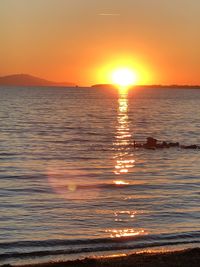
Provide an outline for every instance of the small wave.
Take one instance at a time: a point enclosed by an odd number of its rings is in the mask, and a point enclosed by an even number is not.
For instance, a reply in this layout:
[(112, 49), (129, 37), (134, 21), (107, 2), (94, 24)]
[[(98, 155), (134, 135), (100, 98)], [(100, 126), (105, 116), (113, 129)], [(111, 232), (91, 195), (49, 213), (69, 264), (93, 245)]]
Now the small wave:
[[(17, 258), (26, 258), (47, 256), (60, 255), (74, 254), (92, 252), (110, 251), (114, 250), (137, 249), (141, 249), (155, 247), (160, 246), (180, 245), (189, 244), (196, 244), (200, 243), (200, 231), (196, 231), (192, 232), (175, 234), (147, 235), (130, 237), (110, 238), (89, 239), (83, 240), (57, 240), (35, 241), (23, 241), (8, 243), (0, 243), (0, 248), (12, 250), (4, 253), (0, 254), (0, 259)], [(21, 251), (16, 251), (14, 248), (21, 249)]]
[(21, 155), (20, 153), (14, 153), (2, 152), (1, 154), (0, 152), (0, 157), (9, 157)]
[(158, 234), (149, 235), (131, 236), (112, 238), (107, 238), (85, 239), (71, 239), (73, 240), (56, 239), (44, 240), (24, 241), (8, 242), (0, 243), (0, 248), (19, 247), (25, 247), (27, 246), (36, 247), (51, 246), (49, 247), (55, 246), (76, 245), (89, 244), (108, 243), (112, 243), (121, 242), (119, 243), (135, 240), (144, 240), (148, 241), (155, 240), (161, 240), (165, 239), (169, 240), (178, 239), (199, 238), (200, 240), (200, 231), (193, 231), (189, 232), (171, 233), (167, 233), (156, 235)]
[(27, 175), (23, 174), (19, 175), (10, 175), (2, 174), (4, 175), (0, 175), (0, 180), (1, 178), (6, 179), (14, 179), (18, 180), (18, 179), (22, 180), (25, 179), (23, 180), (30, 179), (36, 179), (46, 177), (46, 176), (41, 174), (39, 175), (29, 175), (31, 174)]

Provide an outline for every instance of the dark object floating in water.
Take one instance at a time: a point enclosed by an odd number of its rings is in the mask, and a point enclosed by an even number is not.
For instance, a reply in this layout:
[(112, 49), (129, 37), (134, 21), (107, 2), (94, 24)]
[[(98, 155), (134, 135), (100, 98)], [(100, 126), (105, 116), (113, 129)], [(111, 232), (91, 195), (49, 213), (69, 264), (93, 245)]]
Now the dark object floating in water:
[(178, 147), (184, 149), (200, 149), (200, 146), (196, 145), (180, 145), (179, 142), (173, 142), (159, 141), (156, 139), (152, 137), (147, 137), (146, 142), (138, 141), (134, 141), (133, 146), (135, 148), (139, 148), (152, 149), (152, 150), (164, 148)]

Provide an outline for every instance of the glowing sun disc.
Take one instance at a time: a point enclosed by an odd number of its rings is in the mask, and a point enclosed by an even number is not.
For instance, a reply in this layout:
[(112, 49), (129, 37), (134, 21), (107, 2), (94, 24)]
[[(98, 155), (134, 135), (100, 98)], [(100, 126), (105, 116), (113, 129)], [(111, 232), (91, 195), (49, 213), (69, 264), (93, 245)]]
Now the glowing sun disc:
[(126, 68), (121, 68), (123, 69), (118, 69), (114, 71), (113, 70), (112, 76), (112, 80), (113, 84), (115, 84), (119, 86), (125, 87), (130, 86), (135, 84), (137, 80), (137, 76), (135, 72), (131, 70)]

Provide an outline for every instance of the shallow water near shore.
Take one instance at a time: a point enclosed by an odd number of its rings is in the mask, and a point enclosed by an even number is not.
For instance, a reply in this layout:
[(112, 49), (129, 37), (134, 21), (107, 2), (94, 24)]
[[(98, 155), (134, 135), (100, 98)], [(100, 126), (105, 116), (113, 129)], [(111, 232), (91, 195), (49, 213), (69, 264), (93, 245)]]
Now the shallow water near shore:
[(127, 92), (108, 89), (88, 88), (30, 88), (0, 87), (0, 94), (0, 210), (1, 214), (0, 227), (0, 263), (27, 261), (35, 260), (39, 262), (41, 257), (47, 260), (53, 257), (71, 257), (76, 258), (83, 254), (90, 253), (95, 255), (111, 251), (122, 251), (126, 250), (173, 246), (198, 246), (200, 242), (199, 187), (199, 176), (200, 150), (184, 150), (177, 148), (155, 150), (133, 149), (133, 140), (143, 140), (150, 135), (160, 140), (179, 142), (186, 145), (195, 144), (200, 145), (199, 122), (200, 91), (183, 89), (137, 89)]

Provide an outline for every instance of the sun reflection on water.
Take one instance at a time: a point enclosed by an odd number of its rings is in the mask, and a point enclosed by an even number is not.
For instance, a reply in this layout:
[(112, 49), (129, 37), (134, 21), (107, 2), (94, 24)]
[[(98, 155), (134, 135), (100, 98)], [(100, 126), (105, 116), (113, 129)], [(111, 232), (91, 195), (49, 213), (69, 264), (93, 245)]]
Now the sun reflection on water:
[(113, 183), (117, 185), (122, 185), (129, 184), (129, 182), (125, 181), (125, 177), (124, 175), (129, 173), (129, 170), (134, 167), (135, 159), (134, 161), (133, 155), (130, 150), (131, 138), (130, 130), (129, 128), (128, 107), (128, 91), (126, 90), (119, 90), (118, 111), (118, 112), (115, 141), (114, 144), (114, 148), (116, 152), (114, 158), (116, 161), (114, 172), (116, 175), (120, 176), (120, 179), (115, 180)]
[(109, 233), (111, 238), (127, 237), (133, 236), (144, 235), (145, 233), (145, 231), (143, 230), (135, 230), (131, 228), (126, 228), (128, 229), (116, 229), (108, 230), (105, 232)]
[(128, 185), (129, 183), (130, 182), (126, 182), (122, 180), (116, 180), (112, 182), (116, 185)]
[[(135, 165), (135, 158), (133, 153), (131, 149), (132, 140), (131, 139), (131, 132), (129, 127), (130, 121), (129, 123), (128, 110), (128, 90), (119, 90), (118, 109), (117, 124), (116, 128), (115, 141), (113, 144), (115, 153), (114, 158), (115, 164), (113, 172), (117, 178), (112, 181), (118, 187), (125, 187), (133, 184), (132, 177), (131, 173)], [(113, 238), (128, 237), (132, 237), (147, 234), (147, 232), (143, 229), (135, 229), (131, 227), (134, 222), (137, 219), (135, 218), (140, 212), (133, 210), (120, 210), (116, 211), (113, 211), (114, 215), (114, 223), (124, 227), (119, 229), (115, 226), (114, 229), (107, 229), (106, 231), (112, 239)], [(125, 197), (122, 199), (126, 201)]]

